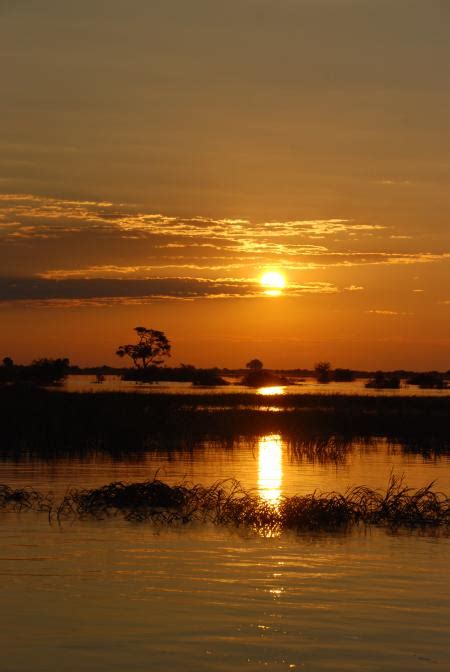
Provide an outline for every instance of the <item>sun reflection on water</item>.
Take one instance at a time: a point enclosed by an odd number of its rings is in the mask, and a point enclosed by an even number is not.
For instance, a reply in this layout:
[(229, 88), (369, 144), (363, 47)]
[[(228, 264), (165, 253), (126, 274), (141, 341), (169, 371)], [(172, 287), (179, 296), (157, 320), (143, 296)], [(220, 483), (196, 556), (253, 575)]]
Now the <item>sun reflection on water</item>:
[(259, 438), (258, 449), (258, 488), (260, 497), (267, 502), (275, 506), (279, 503), (282, 492), (283, 469), (282, 462), (282, 441), (280, 435), (267, 435)]
[(285, 387), (283, 386), (272, 386), (268, 387), (262, 387), (257, 389), (257, 394), (264, 396), (277, 395), (281, 395), (285, 393)]

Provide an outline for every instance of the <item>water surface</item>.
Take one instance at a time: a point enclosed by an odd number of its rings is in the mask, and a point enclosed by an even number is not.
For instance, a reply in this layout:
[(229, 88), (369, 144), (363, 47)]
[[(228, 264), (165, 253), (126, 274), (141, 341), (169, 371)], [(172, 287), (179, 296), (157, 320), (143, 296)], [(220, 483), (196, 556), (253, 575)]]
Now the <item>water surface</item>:
[(207, 393), (216, 394), (223, 392), (227, 394), (232, 393), (240, 394), (247, 393), (251, 394), (258, 393), (263, 395), (272, 394), (330, 394), (384, 396), (450, 396), (450, 388), (441, 390), (431, 389), (422, 389), (402, 382), (400, 389), (370, 389), (365, 387), (366, 379), (359, 379), (348, 383), (331, 382), (323, 385), (312, 378), (297, 381), (295, 384), (257, 388), (251, 388), (239, 384), (237, 378), (228, 378), (230, 385), (217, 387), (197, 386), (184, 382), (168, 382), (138, 383), (131, 381), (123, 381), (119, 376), (107, 375), (104, 382), (100, 384), (96, 382), (94, 376), (84, 375), (69, 375), (62, 388), (71, 392), (104, 392), (108, 391), (121, 392), (161, 393), (174, 394), (203, 394)]
[[(383, 530), (356, 530), (349, 534), (283, 535), (266, 539), (254, 533), (196, 525), (177, 530), (157, 529), (148, 524), (130, 524), (118, 518), (97, 522), (65, 522), (62, 526), (50, 525), (45, 514), (1, 514), (0, 572), (2, 588), (2, 609), (0, 613), (1, 672), (156, 671), (302, 670), (318, 672), (449, 670), (450, 664), (449, 538), (411, 532), (393, 534)], [(210, 443), (191, 451), (148, 452), (138, 457), (115, 459), (95, 452), (83, 458), (3, 460), (0, 464), (0, 482), (20, 486), (29, 485), (61, 495), (70, 487), (92, 487), (116, 480), (137, 481), (157, 476), (171, 484), (184, 479), (204, 485), (233, 476), (274, 504), (284, 495), (322, 490), (341, 490), (356, 483), (385, 488), (390, 472), (404, 473), (407, 482), (417, 488), (435, 479), (440, 490), (450, 491), (450, 457), (428, 459), (383, 441), (355, 445), (336, 460), (319, 460), (292, 450), (280, 435), (268, 434), (252, 442), (237, 442), (233, 449)]]
[(155, 476), (172, 484), (184, 481), (209, 485), (219, 480), (234, 478), (240, 481), (245, 488), (254, 490), (268, 500), (285, 495), (304, 494), (315, 490), (343, 492), (351, 486), (363, 484), (373, 488), (385, 488), (392, 473), (404, 477), (410, 487), (419, 488), (433, 481), (438, 489), (450, 492), (450, 455), (429, 457), (407, 452), (398, 444), (389, 444), (386, 440), (376, 439), (370, 444), (356, 443), (333, 459), (318, 459), (313, 452), (304, 453), (292, 447), (278, 434), (267, 434), (252, 442), (241, 440), (226, 448), (221, 443), (206, 443), (191, 450), (184, 449), (163, 451), (157, 450), (130, 457), (122, 456), (118, 458), (94, 452), (86, 456), (44, 460), (36, 458), (0, 462), (0, 482), (21, 487), (25, 485), (62, 494), (69, 487), (82, 488), (99, 486), (112, 481), (139, 481), (151, 479)]
[(448, 577), (449, 540), (375, 532), (345, 536), (289, 537), (265, 539), (214, 529), (152, 532), (150, 527), (114, 522), (77, 524), (51, 528), (41, 519), (10, 516), (1, 522), (3, 542), (0, 551), (0, 571), (3, 585), (0, 635), (3, 671), (12, 672), (57, 670), (61, 672), (128, 670), (298, 670), (348, 672), (355, 670), (395, 671), (446, 670), (450, 669)]

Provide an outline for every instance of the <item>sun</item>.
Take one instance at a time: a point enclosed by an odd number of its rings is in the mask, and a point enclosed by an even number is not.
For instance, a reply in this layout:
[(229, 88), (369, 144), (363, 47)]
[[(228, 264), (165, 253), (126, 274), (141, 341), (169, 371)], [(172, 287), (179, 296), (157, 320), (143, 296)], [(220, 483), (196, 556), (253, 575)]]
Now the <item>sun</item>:
[(275, 271), (268, 271), (263, 274), (260, 279), (260, 285), (266, 289), (265, 293), (270, 296), (280, 296), (281, 290), (285, 288), (286, 284), (286, 280), (283, 274), (279, 272)]

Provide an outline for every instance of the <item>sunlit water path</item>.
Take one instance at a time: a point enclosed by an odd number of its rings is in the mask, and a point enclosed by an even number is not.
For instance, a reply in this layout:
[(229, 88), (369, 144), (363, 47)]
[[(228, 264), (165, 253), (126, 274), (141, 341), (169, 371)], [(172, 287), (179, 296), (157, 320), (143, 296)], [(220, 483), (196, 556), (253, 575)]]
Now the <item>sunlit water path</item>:
[(282, 495), (304, 494), (316, 491), (342, 491), (351, 486), (364, 484), (374, 488), (385, 488), (391, 473), (405, 476), (405, 480), (411, 487), (418, 488), (435, 480), (437, 489), (450, 492), (450, 455), (429, 458), (413, 453), (405, 453), (399, 445), (391, 446), (381, 440), (374, 441), (372, 445), (356, 444), (336, 460), (321, 460), (292, 451), (279, 434), (262, 435), (256, 442), (237, 442), (233, 448), (225, 448), (219, 444), (207, 444), (192, 450), (178, 450), (148, 452), (133, 458), (112, 458), (104, 454), (93, 453), (86, 457), (65, 457), (60, 459), (11, 461), (0, 462), (0, 481), (19, 487), (27, 485), (61, 494), (69, 487), (94, 487), (116, 480), (131, 481), (151, 479), (155, 476), (172, 484), (185, 480), (208, 485), (220, 480), (233, 478), (239, 480), (245, 488), (254, 490), (269, 501), (275, 502)]

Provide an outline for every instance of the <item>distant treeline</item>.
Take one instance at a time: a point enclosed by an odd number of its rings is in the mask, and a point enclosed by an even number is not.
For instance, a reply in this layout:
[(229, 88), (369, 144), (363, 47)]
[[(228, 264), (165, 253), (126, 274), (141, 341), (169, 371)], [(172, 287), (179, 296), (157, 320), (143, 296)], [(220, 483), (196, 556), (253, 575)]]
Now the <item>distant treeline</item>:
[(315, 378), (319, 383), (326, 384), (332, 382), (351, 382), (358, 378), (367, 380), (366, 387), (381, 389), (388, 388), (399, 388), (402, 380), (408, 384), (430, 389), (443, 389), (448, 387), (450, 372), (416, 372), (403, 370), (382, 372), (356, 371), (346, 368), (332, 368), (330, 362), (319, 362), (313, 370), (306, 369), (272, 370), (263, 368), (262, 361), (255, 359), (250, 361), (245, 369), (211, 368), (198, 368), (187, 363), (176, 367), (150, 365), (146, 368), (115, 368), (107, 365), (83, 368), (70, 364), (68, 358), (44, 358), (35, 360), (28, 365), (16, 365), (10, 357), (5, 357), (0, 367), (0, 383), (29, 383), (44, 386), (58, 385), (70, 374), (91, 375), (96, 378), (96, 382), (101, 383), (106, 375), (116, 375), (125, 380), (147, 383), (167, 381), (172, 382), (188, 382), (196, 386), (225, 386), (230, 384), (229, 377), (239, 383), (251, 387), (257, 387), (296, 384), (307, 378)]
[[(245, 375), (248, 371), (246, 368), (231, 368), (211, 367), (207, 369), (188, 364), (175, 367), (152, 367), (160, 371), (157, 375), (166, 376), (185, 376), (187, 371), (194, 369), (197, 370), (213, 370), (226, 377), (237, 377)], [(115, 367), (107, 365), (88, 367), (82, 367), (72, 364), (69, 368), (69, 373), (76, 375), (95, 375), (98, 373), (106, 375), (114, 375), (121, 376), (134, 369), (123, 367)], [(437, 375), (445, 379), (450, 380), (450, 370), (444, 371), (437, 371), (423, 372), (401, 369), (391, 370), (382, 371), (385, 375), (398, 377), (402, 380), (406, 380), (418, 376), (426, 376), (430, 374)], [(276, 369), (267, 369), (273, 373), (281, 376), (295, 378), (316, 378), (316, 373), (314, 369), (301, 368), (287, 369)], [(373, 378), (379, 370), (354, 370), (340, 367), (333, 370), (338, 376), (341, 371), (346, 372), (351, 372), (354, 379), (364, 379)]]
[(28, 383), (45, 386), (49, 386), (59, 384), (66, 378), (70, 371), (70, 364), (69, 359), (65, 358), (50, 359), (46, 358), (35, 360), (28, 365), (16, 365), (11, 358), (5, 357), (0, 368), (0, 383)]

